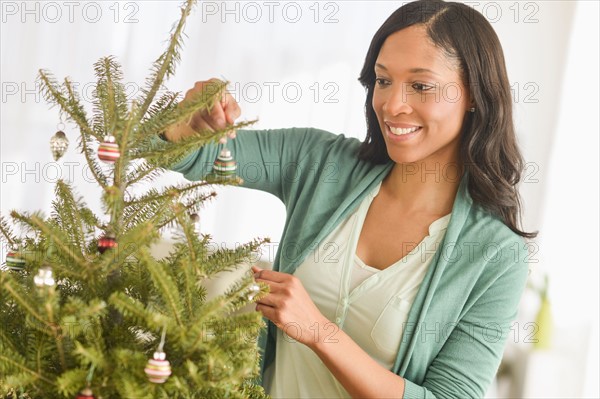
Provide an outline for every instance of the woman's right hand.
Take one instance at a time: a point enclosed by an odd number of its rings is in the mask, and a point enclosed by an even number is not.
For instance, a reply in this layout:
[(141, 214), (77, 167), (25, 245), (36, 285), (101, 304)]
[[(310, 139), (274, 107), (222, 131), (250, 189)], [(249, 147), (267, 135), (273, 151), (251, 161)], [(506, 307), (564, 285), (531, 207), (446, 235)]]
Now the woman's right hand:
[[(230, 93), (224, 89), (220, 101), (216, 101), (212, 109), (203, 111), (198, 111), (188, 120), (169, 126), (166, 130), (164, 135), (166, 139), (172, 142), (176, 142), (197, 133), (198, 131), (205, 130), (212, 131), (221, 130), (233, 124), (235, 120), (242, 114), (239, 105)], [(200, 81), (196, 82), (193, 88), (187, 91), (183, 100), (179, 105), (184, 104), (199, 93), (210, 88), (212, 84), (221, 82), (219, 79), (213, 78), (207, 81)], [(229, 134), (229, 138), (235, 138), (235, 130)], [(222, 138), (220, 143), (225, 143), (227, 138)]]

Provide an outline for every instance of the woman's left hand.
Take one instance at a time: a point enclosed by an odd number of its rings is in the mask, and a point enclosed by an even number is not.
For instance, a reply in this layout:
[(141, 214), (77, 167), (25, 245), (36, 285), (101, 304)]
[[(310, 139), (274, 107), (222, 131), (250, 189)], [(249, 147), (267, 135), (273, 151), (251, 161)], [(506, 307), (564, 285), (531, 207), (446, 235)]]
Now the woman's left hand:
[(256, 310), (261, 312), (263, 316), (270, 320), (290, 337), (299, 342), (309, 346), (317, 343), (322, 331), (332, 323), (322, 315), (297, 277), (289, 274), (263, 269), (253, 266), (255, 280), (269, 285), (270, 293), (257, 302)]

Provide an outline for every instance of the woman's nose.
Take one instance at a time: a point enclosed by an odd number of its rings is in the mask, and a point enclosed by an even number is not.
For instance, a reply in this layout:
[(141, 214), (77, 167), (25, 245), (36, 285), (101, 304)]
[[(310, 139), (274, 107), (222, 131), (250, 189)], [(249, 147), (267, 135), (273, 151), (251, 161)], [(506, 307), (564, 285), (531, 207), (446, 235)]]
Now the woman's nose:
[(410, 97), (409, 93), (410, 89), (407, 84), (400, 84), (395, 87), (392, 87), (386, 100), (383, 106), (383, 110), (390, 115), (395, 115), (403, 113), (409, 114), (413, 111), (410, 101)]

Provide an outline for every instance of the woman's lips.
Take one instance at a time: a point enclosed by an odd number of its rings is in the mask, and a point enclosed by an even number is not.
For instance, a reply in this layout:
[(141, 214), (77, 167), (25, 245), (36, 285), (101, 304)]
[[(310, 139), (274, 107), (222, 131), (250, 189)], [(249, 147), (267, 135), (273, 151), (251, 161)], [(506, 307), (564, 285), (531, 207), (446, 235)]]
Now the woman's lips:
[(386, 134), (391, 140), (396, 141), (405, 141), (409, 140), (417, 135), (422, 131), (422, 127), (418, 126), (404, 125), (399, 124), (395, 126), (391, 126), (386, 123)]

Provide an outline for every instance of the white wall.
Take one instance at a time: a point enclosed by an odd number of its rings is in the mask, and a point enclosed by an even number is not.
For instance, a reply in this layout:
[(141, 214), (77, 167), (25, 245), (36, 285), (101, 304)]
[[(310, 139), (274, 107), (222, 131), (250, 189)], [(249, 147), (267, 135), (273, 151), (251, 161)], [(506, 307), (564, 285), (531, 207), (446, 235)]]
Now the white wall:
[[(585, 1), (468, 2), (486, 15), (498, 33), (505, 51), (510, 78), (515, 89), (517, 133), (528, 166), (521, 190), (525, 202), (525, 230), (541, 230), (533, 276), (549, 273), (557, 324), (564, 325), (574, 321), (597, 325), (598, 308), (598, 3)], [(167, 85), (171, 90), (185, 91), (196, 81), (216, 76), (229, 79), (243, 110), (242, 119), (260, 118), (257, 128), (313, 126), (359, 138), (364, 138), (363, 91), (357, 80), (372, 35), (390, 13), (403, 2), (362, 0), (326, 2), (205, 2), (198, 5), (186, 29), (188, 36), (177, 75)], [(70, 124), (66, 131), (72, 143), (69, 152), (58, 164), (53, 162), (47, 143), (59, 123), (56, 109), (49, 110), (41, 96), (34, 94), (37, 68), (49, 69), (58, 79), (69, 76), (82, 87), (87, 109), (91, 109), (90, 84), (94, 82), (92, 64), (103, 55), (113, 54), (122, 62), (132, 95), (144, 80), (151, 62), (162, 52), (171, 25), (178, 17), (177, 1), (93, 2), (37, 2), (3, 1), (1, 36), (1, 157), (2, 173), (0, 211), (5, 215), (11, 208), (48, 211), (56, 177), (71, 178), (88, 201), (98, 207), (98, 190), (86, 179), (82, 161), (75, 150), (76, 129)], [(284, 209), (277, 199), (263, 193), (237, 189), (219, 189), (219, 197), (202, 212), (202, 231), (212, 233), (216, 241), (231, 245), (259, 236), (270, 236), (276, 242), (283, 228)], [(535, 312), (535, 299), (524, 303), (524, 318)], [(586, 380), (587, 394), (598, 396), (597, 385)], [(595, 304), (590, 313), (577, 310), (589, 303)], [(302, 95), (294, 102), (294, 87), (301, 87)], [(292, 24), (298, 9), (302, 13), (298, 21)], [(273, 247), (263, 257), (273, 258)], [(274, 87), (273, 98), (269, 98), (269, 86)], [(597, 368), (597, 355), (589, 361)]]

